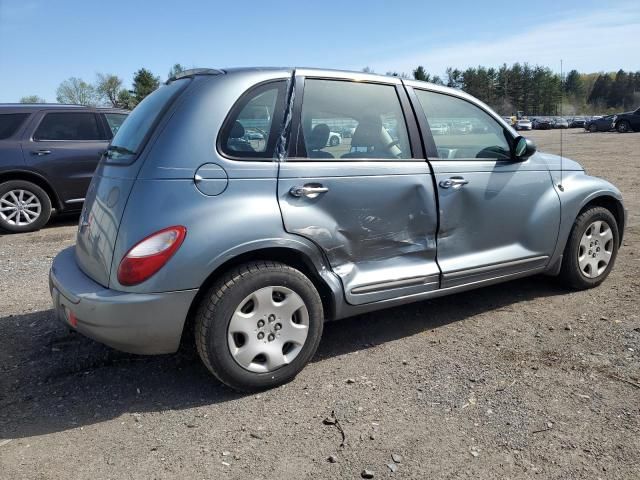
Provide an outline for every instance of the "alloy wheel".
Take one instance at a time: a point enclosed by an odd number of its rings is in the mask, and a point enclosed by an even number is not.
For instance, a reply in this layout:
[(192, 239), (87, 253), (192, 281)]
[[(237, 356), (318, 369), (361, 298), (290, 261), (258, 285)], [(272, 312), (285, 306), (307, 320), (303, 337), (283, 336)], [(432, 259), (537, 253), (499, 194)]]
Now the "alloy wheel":
[(36, 194), (24, 189), (11, 190), (4, 194), (0, 199), (0, 217), (10, 225), (19, 226), (24, 226), (32, 224), (39, 218), (42, 211), (42, 205)]

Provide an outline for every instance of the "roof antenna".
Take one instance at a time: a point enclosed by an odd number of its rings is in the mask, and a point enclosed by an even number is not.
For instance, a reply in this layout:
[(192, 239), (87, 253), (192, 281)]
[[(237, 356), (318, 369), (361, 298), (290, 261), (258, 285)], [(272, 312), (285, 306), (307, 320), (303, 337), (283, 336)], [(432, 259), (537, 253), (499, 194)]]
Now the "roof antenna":
[[(558, 185), (559, 191), (564, 191), (563, 183), (563, 128), (559, 128), (560, 132), (560, 182)], [(563, 109), (564, 89), (563, 66), (563, 61), (561, 58), (560, 61), (561, 88), (560, 116), (563, 120)]]

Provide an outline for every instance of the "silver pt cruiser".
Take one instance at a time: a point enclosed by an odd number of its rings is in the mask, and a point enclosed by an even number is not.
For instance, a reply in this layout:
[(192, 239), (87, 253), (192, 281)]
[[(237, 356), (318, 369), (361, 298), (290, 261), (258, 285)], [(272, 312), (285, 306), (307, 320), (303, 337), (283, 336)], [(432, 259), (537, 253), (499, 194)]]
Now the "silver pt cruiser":
[[(583, 289), (598, 286), (611, 271), (621, 242), (626, 216), (619, 190), (608, 182), (589, 176), (577, 162), (540, 152), (484, 104), (463, 92), (431, 84), (371, 74), (308, 69), (197, 69), (171, 79), (134, 109), (117, 133), (96, 172), (86, 198), (75, 245), (56, 256), (50, 274), (50, 288), (58, 318), (81, 333), (118, 349), (146, 355), (176, 352), (183, 337), (192, 331), (201, 359), (218, 379), (236, 389), (247, 391), (273, 387), (291, 380), (314, 355), (326, 321), (540, 273), (558, 276), (568, 287)], [(327, 141), (334, 131), (353, 132), (338, 143)], [(434, 135), (429, 125), (448, 125), (447, 130)]]

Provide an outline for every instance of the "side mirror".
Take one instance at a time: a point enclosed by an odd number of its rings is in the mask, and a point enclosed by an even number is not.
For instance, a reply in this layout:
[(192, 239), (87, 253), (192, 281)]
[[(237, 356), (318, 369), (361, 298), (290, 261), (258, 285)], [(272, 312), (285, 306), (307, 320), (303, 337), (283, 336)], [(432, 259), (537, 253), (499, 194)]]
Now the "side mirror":
[(514, 151), (514, 156), (516, 161), (525, 161), (534, 154), (537, 150), (535, 143), (531, 140), (521, 136), (516, 139)]

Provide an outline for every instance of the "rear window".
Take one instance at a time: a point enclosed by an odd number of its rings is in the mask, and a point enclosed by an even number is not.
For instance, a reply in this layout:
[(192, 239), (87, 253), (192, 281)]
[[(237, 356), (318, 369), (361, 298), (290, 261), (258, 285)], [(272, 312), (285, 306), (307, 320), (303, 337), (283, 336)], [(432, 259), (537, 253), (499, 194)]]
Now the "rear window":
[(139, 153), (148, 137), (163, 114), (177, 96), (186, 86), (189, 82), (190, 78), (184, 78), (162, 86), (143, 100), (127, 117), (118, 130), (109, 146), (107, 158), (110, 163), (129, 162)]
[(30, 114), (28, 113), (12, 113), (10, 114), (0, 114), (0, 139), (6, 139), (12, 136), (18, 129), (23, 123)]
[(105, 113), (105, 117), (112, 134), (111, 137), (116, 135), (127, 116), (126, 114), (114, 113)]
[(89, 140), (102, 140), (103, 136), (99, 128), (95, 113), (65, 112), (47, 113), (36, 130), (33, 137), (35, 141), (56, 140), (82, 141)]

